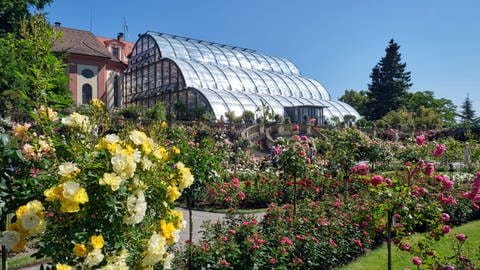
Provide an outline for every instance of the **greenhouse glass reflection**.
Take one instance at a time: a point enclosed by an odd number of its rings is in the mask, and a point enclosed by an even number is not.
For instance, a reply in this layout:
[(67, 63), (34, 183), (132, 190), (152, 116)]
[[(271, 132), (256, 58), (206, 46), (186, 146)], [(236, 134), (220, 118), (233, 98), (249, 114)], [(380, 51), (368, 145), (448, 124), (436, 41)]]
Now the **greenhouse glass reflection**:
[(193, 113), (210, 112), (218, 119), (230, 112), (234, 112), (236, 116), (241, 116), (244, 111), (258, 112), (267, 107), (275, 114), (289, 118), (294, 122), (300, 122), (306, 118), (315, 118), (318, 124), (335, 117), (342, 122), (345, 115), (351, 115), (359, 120), (360, 116), (350, 105), (332, 99), (327, 91), (319, 82), (301, 75), (297, 67), (286, 59), (264, 55), (253, 50), (155, 32), (147, 32), (139, 37), (133, 49), (128, 67), (124, 74), (122, 102), (124, 107), (132, 104), (149, 107), (158, 102), (164, 102), (168, 111), (176, 114), (178, 119), (190, 119)]

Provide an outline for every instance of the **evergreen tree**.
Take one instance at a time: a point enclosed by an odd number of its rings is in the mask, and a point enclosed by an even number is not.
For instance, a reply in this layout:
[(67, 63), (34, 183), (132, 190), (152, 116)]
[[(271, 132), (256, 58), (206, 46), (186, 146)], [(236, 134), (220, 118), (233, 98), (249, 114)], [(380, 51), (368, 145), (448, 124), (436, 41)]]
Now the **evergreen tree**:
[(401, 55), (399, 51), (400, 46), (392, 39), (391, 39), (388, 46), (385, 50), (386, 54), (372, 70), (370, 77), (372, 81), (368, 86), (367, 94), (369, 103), (367, 107), (369, 111), (366, 117), (371, 120), (377, 120), (389, 112), (400, 108), (403, 102), (409, 88), (412, 84), (410, 82), (410, 72), (405, 72), (406, 63), (401, 63)]
[(462, 107), (461, 116), (463, 120), (464, 123), (470, 123), (474, 120), (475, 116), (475, 111), (473, 110), (473, 106), (468, 94), (464, 102), (461, 107)]

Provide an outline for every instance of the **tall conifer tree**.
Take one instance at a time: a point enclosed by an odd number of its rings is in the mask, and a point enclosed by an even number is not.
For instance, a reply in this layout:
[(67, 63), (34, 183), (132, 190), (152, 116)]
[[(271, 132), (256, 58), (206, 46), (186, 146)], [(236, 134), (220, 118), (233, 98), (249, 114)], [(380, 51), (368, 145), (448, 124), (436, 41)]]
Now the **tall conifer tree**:
[(369, 102), (367, 107), (368, 111), (367, 118), (371, 120), (376, 120), (380, 118), (390, 111), (400, 108), (404, 98), (406, 96), (411, 85), (410, 80), (410, 72), (405, 72), (406, 63), (401, 63), (401, 55), (399, 51), (400, 46), (392, 39), (391, 39), (388, 46), (385, 50), (386, 54), (372, 70), (370, 77), (372, 81), (368, 86), (368, 90), (367, 94)]
[(471, 123), (475, 117), (475, 111), (473, 110), (473, 106), (468, 94), (464, 102), (461, 107), (462, 107), (461, 116), (463, 120), (463, 122)]

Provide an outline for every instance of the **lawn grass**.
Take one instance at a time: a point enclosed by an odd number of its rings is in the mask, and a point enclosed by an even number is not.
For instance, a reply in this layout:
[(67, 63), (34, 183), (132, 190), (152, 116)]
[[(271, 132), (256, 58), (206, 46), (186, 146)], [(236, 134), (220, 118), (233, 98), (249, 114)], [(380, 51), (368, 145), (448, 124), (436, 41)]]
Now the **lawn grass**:
[[(435, 242), (434, 247), (437, 251), (440, 257), (450, 256), (454, 255), (454, 245), (458, 240), (455, 238), (455, 234), (462, 233), (468, 236), (463, 247), (464, 254), (474, 262), (478, 255), (480, 244), (480, 220), (474, 221), (455, 228), (448, 234), (438, 242)], [(361, 257), (349, 264), (338, 269), (341, 270), (360, 270), (364, 269), (375, 270), (382, 270), (387, 269), (387, 251), (386, 244), (382, 244), (384, 245)], [(395, 246), (392, 250), (392, 269), (406, 269), (404, 268), (416, 269), (416, 266), (412, 262), (412, 255), (404, 251), (400, 251)], [(412, 236), (412, 240), (419, 239), (423, 236), (420, 234)]]
[(29, 255), (31, 254), (20, 254), (11, 258), (8, 258), (7, 263), (8, 261), (8, 269), (11, 270), (19, 269), (23, 267), (35, 264), (44, 263), (49, 261), (49, 260), (45, 258), (39, 259), (34, 258)]

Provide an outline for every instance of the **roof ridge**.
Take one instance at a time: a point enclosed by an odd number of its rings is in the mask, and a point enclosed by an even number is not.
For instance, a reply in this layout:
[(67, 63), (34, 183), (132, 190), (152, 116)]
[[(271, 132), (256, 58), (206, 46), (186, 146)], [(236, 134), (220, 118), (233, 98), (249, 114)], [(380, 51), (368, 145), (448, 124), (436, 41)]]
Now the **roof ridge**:
[(210, 45), (217, 45), (221, 47), (224, 47), (237, 50), (244, 51), (259, 53), (255, 50), (238, 46), (236, 46), (225, 44), (203, 40), (200, 39), (187, 37), (176, 35), (154, 31), (148, 30), (145, 34), (153, 33), (161, 36), (165, 36), (170, 37), (174, 39), (182, 39), (186, 41), (194, 41), (198, 43), (202, 43), (202, 42), (206, 43)]

